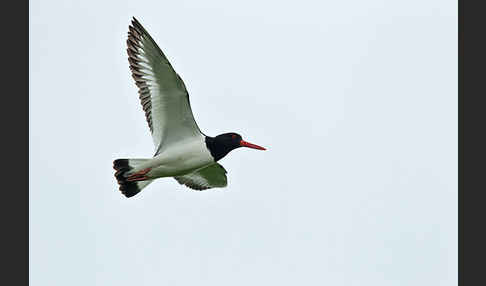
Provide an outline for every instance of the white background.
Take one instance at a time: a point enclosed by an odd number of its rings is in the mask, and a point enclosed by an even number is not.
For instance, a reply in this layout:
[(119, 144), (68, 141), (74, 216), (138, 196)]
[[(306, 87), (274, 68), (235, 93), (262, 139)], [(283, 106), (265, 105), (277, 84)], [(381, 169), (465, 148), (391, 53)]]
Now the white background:
[[(30, 285), (375, 285), (457, 285), (457, 1), (387, 1), (383, 0), (307, 1), (36, 1), (30, 0), (30, 80)], [(163, 50), (188, 87), (195, 117), (202, 130), (211, 136), (230, 131), (238, 132), (247, 140), (268, 148), (267, 152), (239, 148), (220, 161), (228, 171), (229, 187), (201, 192), (191, 191), (170, 178), (157, 180), (131, 200), (119, 193), (111, 163), (116, 158), (140, 158), (153, 156), (152, 141), (129, 69), (125, 43), (131, 16), (137, 17)]]

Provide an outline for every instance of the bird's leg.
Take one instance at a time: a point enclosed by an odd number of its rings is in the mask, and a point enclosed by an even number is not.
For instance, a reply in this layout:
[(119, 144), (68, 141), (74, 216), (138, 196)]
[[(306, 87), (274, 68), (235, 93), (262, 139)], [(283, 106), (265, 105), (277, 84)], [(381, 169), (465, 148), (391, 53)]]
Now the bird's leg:
[(127, 177), (127, 181), (141, 181), (149, 179), (145, 174), (146, 174), (152, 169), (150, 168), (146, 168)]

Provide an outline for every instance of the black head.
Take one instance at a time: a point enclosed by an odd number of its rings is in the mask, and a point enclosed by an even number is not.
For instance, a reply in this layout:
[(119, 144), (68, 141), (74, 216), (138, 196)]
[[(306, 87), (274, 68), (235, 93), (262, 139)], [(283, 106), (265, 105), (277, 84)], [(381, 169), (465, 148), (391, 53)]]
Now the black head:
[(237, 148), (241, 147), (245, 147), (262, 150), (267, 150), (260, 146), (244, 141), (240, 135), (236, 133), (225, 133), (214, 137), (206, 137), (206, 144), (212, 156), (213, 156), (216, 162), (225, 156), (231, 151)]

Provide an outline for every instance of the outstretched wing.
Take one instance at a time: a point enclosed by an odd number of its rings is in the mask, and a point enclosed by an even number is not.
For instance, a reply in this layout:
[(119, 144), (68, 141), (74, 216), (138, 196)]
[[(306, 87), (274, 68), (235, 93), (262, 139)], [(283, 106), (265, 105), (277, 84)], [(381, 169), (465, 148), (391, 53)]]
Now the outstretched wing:
[(139, 89), (139, 96), (150, 129), (157, 154), (166, 146), (192, 136), (200, 136), (201, 132), (198, 127), (194, 119), (190, 105), (188, 92), (180, 76), (176, 73), (163, 53), (149, 34), (134, 17), (132, 23), (129, 27), (127, 46), (128, 58), (133, 77)]
[(227, 187), (227, 182), (226, 171), (223, 166), (217, 163), (213, 164), (194, 172), (187, 175), (174, 177), (180, 184), (183, 184), (192, 189), (201, 191), (202, 190), (219, 187)]

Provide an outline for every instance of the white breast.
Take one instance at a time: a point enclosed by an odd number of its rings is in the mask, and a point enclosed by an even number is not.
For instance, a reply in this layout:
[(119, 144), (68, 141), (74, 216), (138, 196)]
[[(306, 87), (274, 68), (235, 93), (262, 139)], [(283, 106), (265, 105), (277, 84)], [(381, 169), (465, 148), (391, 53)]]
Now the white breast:
[(206, 146), (204, 136), (199, 136), (195, 137), (189, 138), (187, 140), (181, 141), (169, 147), (155, 157), (152, 161), (152, 170), (147, 174), (151, 177), (159, 177), (176, 176), (188, 173), (210, 164), (214, 162), (214, 160)]

